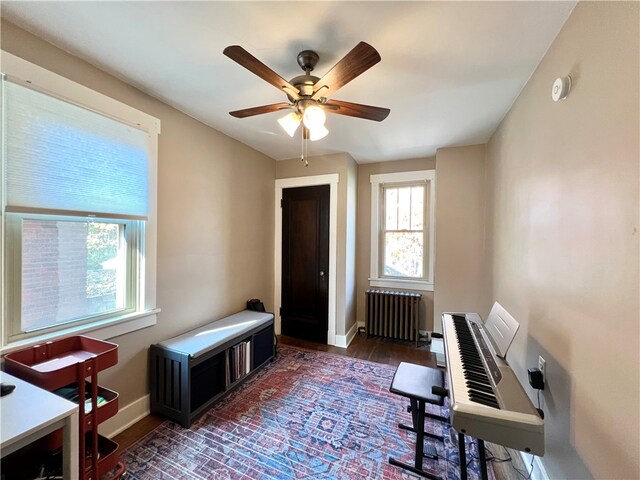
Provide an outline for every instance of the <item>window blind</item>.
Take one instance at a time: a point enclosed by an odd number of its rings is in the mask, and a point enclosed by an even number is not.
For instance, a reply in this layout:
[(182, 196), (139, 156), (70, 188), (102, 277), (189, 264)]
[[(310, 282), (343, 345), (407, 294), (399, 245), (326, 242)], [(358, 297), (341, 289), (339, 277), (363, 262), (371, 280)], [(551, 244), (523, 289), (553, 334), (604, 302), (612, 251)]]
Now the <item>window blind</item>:
[(86, 214), (107, 217), (146, 219), (148, 212), (148, 184), (149, 138), (146, 132), (87, 109), (4, 79), (6, 176), (6, 211)]

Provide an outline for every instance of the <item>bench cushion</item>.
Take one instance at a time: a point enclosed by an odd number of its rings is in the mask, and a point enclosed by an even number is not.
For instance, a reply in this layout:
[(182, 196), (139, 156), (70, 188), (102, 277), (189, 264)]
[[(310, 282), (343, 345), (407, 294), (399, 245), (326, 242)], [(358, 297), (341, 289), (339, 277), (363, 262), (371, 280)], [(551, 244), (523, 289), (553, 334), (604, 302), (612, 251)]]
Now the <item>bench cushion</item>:
[(390, 392), (409, 398), (413, 398), (437, 405), (443, 405), (444, 401), (443, 397), (432, 393), (432, 386), (444, 387), (444, 373), (439, 369), (403, 362), (401, 362), (394, 375), (390, 389)]
[(255, 328), (263, 325), (267, 325), (273, 320), (274, 316), (270, 313), (244, 310), (238, 313), (210, 323), (191, 331), (159, 343), (162, 347), (194, 357), (196, 357), (223, 344), (233, 337), (238, 337)]

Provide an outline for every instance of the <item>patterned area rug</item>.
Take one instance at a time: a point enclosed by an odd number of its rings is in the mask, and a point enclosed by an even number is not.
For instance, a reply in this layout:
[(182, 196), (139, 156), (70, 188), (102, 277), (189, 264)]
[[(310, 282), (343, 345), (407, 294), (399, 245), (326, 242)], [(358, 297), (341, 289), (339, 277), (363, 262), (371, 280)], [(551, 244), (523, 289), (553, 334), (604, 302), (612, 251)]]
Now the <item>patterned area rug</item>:
[[(408, 401), (387, 391), (396, 368), (338, 355), (281, 346), (276, 359), (207, 412), (187, 430), (168, 420), (121, 454), (128, 471), (126, 479), (259, 479), (263, 480), (370, 479), (396, 479), (423, 478), (388, 464), (388, 457), (393, 456), (412, 465), (415, 435), (397, 428), (398, 422), (411, 423), (411, 416), (405, 411)], [(437, 448), (440, 458), (436, 461), (425, 458), (423, 468), (449, 480), (459, 479), (458, 457), (455, 431), (439, 422), (429, 420), (426, 430), (445, 435), (445, 444), (427, 439)], [(469, 480), (478, 479), (477, 462), (470, 461)], [(428, 406), (433, 413), (448, 415), (447, 409)], [(467, 449), (467, 460), (473, 459)], [(489, 465), (489, 478), (494, 478)]]

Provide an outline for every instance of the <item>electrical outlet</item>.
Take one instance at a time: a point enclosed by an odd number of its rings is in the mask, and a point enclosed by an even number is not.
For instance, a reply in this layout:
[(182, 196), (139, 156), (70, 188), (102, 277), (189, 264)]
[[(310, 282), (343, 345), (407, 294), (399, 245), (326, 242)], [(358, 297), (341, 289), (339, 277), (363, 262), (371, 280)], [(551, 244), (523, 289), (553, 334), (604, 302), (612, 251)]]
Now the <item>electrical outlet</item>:
[(546, 360), (541, 356), (539, 356), (538, 361), (538, 368), (541, 372), (542, 373), (543, 383), (546, 383)]

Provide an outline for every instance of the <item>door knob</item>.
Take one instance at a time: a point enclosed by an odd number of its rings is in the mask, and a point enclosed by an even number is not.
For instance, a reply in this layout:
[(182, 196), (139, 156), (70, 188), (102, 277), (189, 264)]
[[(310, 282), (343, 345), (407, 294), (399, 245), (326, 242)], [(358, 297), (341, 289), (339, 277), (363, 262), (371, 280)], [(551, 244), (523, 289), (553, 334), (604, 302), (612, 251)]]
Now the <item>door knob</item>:
[(319, 272), (320, 277), (324, 277), (325, 276), (325, 272), (324, 271), (320, 271), (320, 274)]

